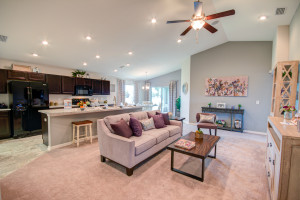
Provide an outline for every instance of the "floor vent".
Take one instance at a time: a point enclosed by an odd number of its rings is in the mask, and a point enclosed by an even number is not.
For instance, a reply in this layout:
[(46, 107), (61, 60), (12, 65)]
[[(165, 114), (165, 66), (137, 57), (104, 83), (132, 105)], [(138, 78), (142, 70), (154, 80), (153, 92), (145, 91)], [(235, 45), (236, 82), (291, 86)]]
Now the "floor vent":
[(277, 8), (276, 11), (275, 15), (276, 14), (277, 15), (284, 15), (286, 10), (286, 8)]
[(7, 40), (7, 36), (1, 35), (0, 36), (0, 41), (2, 42), (6, 42)]

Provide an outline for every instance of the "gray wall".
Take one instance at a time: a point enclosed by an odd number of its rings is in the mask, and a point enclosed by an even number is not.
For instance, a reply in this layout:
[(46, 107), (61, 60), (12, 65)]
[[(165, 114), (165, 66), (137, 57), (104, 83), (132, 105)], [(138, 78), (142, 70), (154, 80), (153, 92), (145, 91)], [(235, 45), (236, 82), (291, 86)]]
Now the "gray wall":
[[(191, 57), (191, 63), (190, 76), (191, 80), (190, 113), (190, 121), (195, 123), (195, 117), (197, 112), (201, 112), (201, 107), (206, 106), (210, 101), (214, 107), (219, 102), (223, 102), (227, 104), (227, 107), (236, 106), (241, 103), (245, 111), (244, 120), (245, 118), (244, 128), (247, 130), (262, 132), (266, 132), (267, 126), (267, 118), (270, 112), (271, 93), (272, 83), (272, 76), (268, 73), (272, 62), (272, 42), (229, 42), (203, 52), (196, 54)], [(248, 97), (213, 97), (205, 96), (205, 78), (211, 77), (234, 76), (241, 76), (246, 75), (249, 77)], [(256, 104), (256, 100), (259, 100), (259, 105)]]
[(300, 36), (299, 38), (300, 32), (300, 3), (298, 7), (298, 8), (291, 22), (290, 27), (290, 36), (289, 47), (289, 51), (290, 55), (289, 56), (290, 60), (300, 60)]
[(181, 70), (178, 70), (173, 72), (154, 78), (150, 79), (147, 81), (151, 83), (151, 87), (160, 87), (169, 86), (170, 81), (178, 81), (177, 86), (177, 95), (180, 96), (181, 76)]

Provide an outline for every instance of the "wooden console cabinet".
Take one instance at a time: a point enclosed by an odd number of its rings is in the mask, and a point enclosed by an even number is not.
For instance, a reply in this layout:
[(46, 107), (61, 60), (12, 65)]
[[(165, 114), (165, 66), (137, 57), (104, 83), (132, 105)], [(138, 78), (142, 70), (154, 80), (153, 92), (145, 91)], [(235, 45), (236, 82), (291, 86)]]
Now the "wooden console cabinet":
[(297, 126), (289, 125), (282, 125), (283, 118), (279, 117), (269, 117), (268, 121), (267, 138), (267, 148), (266, 159), (265, 161), (271, 199), (274, 200), (293, 200), (300, 199), (300, 133), (297, 132)]

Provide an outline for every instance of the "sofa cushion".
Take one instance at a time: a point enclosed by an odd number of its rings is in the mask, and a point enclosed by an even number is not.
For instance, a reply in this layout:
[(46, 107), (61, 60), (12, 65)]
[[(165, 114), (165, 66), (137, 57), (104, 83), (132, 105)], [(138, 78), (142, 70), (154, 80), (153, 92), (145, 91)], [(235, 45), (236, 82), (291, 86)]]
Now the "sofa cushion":
[(141, 123), (135, 118), (134, 117), (130, 117), (130, 119), (129, 123), (131, 130), (132, 128), (133, 135), (138, 137), (142, 135), (142, 131), (143, 131)]
[(158, 110), (152, 110), (154, 111), (149, 111), (147, 112), (148, 118), (151, 118), (154, 114), (155, 116), (157, 112), (160, 113), (160, 111)]
[(118, 135), (123, 137), (130, 138), (133, 134), (132, 130), (131, 129), (124, 119), (122, 117), (120, 121), (116, 123), (112, 123), (110, 124), (112, 128), (114, 131), (114, 133)]
[(167, 113), (158, 113), (158, 112), (155, 114), (160, 114), (164, 117), (163, 118), (165, 125), (170, 125), (169, 114)]
[(155, 127), (154, 123), (153, 118), (148, 119), (140, 120), (141, 123), (144, 131), (150, 130), (151, 129), (155, 129)]
[(164, 122), (163, 116), (160, 114), (158, 115), (154, 115), (152, 116), (154, 123), (156, 129), (158, 129), (166, 127), (165, 123)]
[(181, 128), (179, 126), (171, 125), (166, 125), (168, 126), (162, 129), (163, 130), (168, 130), (169, 131), (169, 135), (170, 137), (179, 133), (181, 133)]
[(161, 142), (169, 137), (169, 132), (168, 130), (160, 129), (153, 129), (151, 130), (150, 130), (143, 132), (143, 135), (149, 135), (156, 138), (156, 142), (157, 144)]
[(129, 138), (134, 141), (135, 141), (135, 155), (138, 155), (149, 149), (155, 145), (156, 145), (156, 138), (150, 135), (144, 134), (140, 137), (133, 136)]
[(105, 123), (109, 130), (113, 133), (115, 133), (113, 129), (112, 129), (110, 124), (113, 123), (117, 123), (122, 118), (128, 123), (130, 119), (130, 115), (128, 114), (121, 114), (117, 115), (114, 115), (108, 116), (103, 119)]
[(138, 120), (148, 119), (148, 117), (147, 112), (143, 111), (142, 112), (138, 112), (130, 113), (130, 116), (136, 118)]

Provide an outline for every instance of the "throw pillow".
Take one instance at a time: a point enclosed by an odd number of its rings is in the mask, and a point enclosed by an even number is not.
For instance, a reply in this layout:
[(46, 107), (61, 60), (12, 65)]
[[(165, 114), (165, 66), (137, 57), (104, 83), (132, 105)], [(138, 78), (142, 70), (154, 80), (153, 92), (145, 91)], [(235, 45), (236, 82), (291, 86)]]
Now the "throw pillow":
[(215, 116), (213, 115), (206, 115), (200, 114), (200, 123), (214, 123), (215, 122), (214, 119), (215, 121)]
[(122, 117), (120, 121), (116, 123), (112, 123), (110, 124), (112, 128), (113, 129), (115, 134), (128, 138), (132, 136), (132, 134), (133, 134), (131, 129), (124, 119)]
[(162, 114), (158, 115), (154, 115), (153, 118), (154, 124), (156, 129), (162, 128), (166, 127)]
[(131, 117), (129, 123), (131, 130), (132, 128), (133, 135), (138, 137), (142, 135), (142, 129), (143, 131), (141, 123), (135, 118), (133, 117)]
[(170, 125), (170, 122), (168, 113), (157, 113), (159, 112), (155, 113), (158, 115), (161, 114), (163, 118), (165, 125)]
[(150, 130), (155, 128), (155, 127), (154, 123), (153, 118), (148, 119), (140, 120), (141, 123), (144, 131)]

